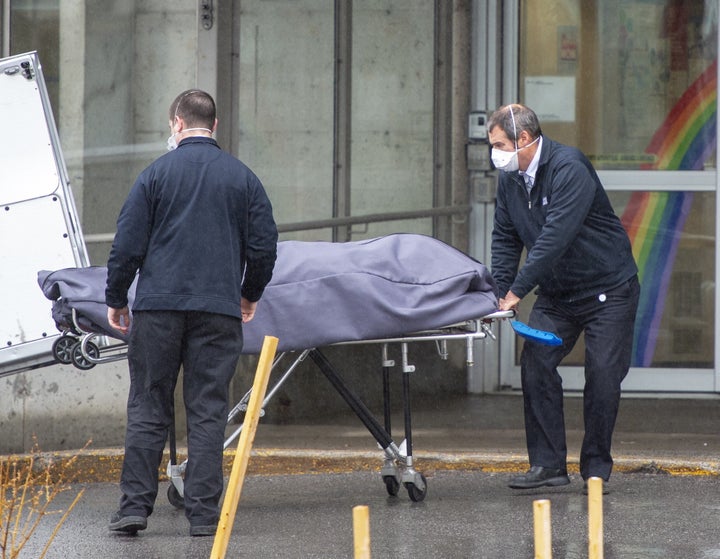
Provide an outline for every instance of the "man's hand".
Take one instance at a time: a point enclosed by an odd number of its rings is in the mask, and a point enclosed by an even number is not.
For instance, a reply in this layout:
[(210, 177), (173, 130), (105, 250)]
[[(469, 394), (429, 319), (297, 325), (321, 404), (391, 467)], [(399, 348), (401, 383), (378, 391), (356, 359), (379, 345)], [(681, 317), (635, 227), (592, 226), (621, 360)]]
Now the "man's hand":
[(505, 297), (499, 300), (499, 310), (505, 311), (510, 310), (517, 310), (517, 305), (519, 304), (520, 300), (512, 291), (508, 291)]
[(252, 320), (254, 316), (257, 305), (257, 302), (251, 302), (243, 297), (241, 300), (241, 312), (242, 322), (246, 323)]
[(127, 306), (119, 309), (108, 307), (108, 314), (107, 312), (108, 321), (111, 327), (125, 334), (128, 332), (131, 320), (129, 310)]

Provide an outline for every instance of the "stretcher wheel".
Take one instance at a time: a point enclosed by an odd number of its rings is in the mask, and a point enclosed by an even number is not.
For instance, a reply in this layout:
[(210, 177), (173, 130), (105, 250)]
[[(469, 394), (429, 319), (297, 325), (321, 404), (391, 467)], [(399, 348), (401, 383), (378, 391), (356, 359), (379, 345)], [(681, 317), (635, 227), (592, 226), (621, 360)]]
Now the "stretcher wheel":
[[(94, 368), (96, 363), (92, 363), (86, 359), (82, 352), (81, 344), (78, 340), (72, 348), (72, 362), (75, 367), (82, 370), (88, 370)], [(93, 342), (88, 342), (86, 345), (86, 350), (89, 355), (94, 358), (99, 357), (100, 353), (98, 348)]]
[(52, 351), (53, 356), (59, 363), (66, 364), (70, 364), (73, 360), (72, 354), (73, 346), (79, 341), (75, 337), (67, 335), (63, 335), (53, 342)]
[(387, 491), (390, 496), (397, 496), (399, 492), (400, 484), (395, 476), (383, 476), (383, 480), (385, 484)]
[(176, 508), (180, 509), (184, 509), (184, 497), (180, 495), (178, 490), (174, 484), (170, 483), (167, 491), (167, 495), (169, 503)]
[(419, 474), (425, 488), (421, 490), (418, 486), (411, 482), (406, 482), (405, 486), (408, 492), (409, 498), (414, 502), (419, 502), (423, 501), (427, 493), (427, 485), (425, 475)]

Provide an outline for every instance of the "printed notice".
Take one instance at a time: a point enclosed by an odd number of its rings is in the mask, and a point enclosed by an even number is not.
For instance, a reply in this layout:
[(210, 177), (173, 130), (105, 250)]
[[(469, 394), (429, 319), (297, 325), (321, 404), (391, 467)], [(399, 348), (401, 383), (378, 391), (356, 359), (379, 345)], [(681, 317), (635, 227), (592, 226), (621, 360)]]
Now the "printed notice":
[(541, 122), (575, 122), (575, 76), (527, 76), (525, 80), (525, 104), (534, 110)]

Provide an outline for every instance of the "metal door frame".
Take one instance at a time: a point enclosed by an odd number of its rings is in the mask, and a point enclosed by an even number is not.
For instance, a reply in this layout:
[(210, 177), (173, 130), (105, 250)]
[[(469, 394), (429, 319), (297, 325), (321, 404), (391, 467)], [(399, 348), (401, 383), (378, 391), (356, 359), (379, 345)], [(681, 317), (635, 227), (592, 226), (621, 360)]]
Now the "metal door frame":
[[(519, 1), (473, 0), (473, 34), (474, 110), (491, 110), (498, 105), (517, 101), (519, 90), (518, 83), (519, 61)], [(715, 313), (714, 368), (683, 368), (633, 367), (622, 386), (628, 392), (702, 394), (720, 392), (720, 373), (717, 362), (720, 345), (720, 295), (716, 286), (714, 300)], [(607, 191), (628, 191), (641, 190), (664, 191), (679, 190), (716, 193), (715, 252), (715, 271), (720, 270), (720, 253), (717, 240), (720, 233), (720, 173), (716, 171), (602, 171), (598, 173)], [(485, 347), (477, 347), (483, 367), (469, 374), (469, 387), (471, 392), (484, 392), (507, 388), (520, 390), (520, 367), (516, 363), (516, 338), (507, 323), (500, 327), (499, 347), (496, 351)], [(472, 213), (474, 252), (476, 257), (489, 261), (492, 226), (492, 204), (476, 204)], [(561, 367), (560, 371), (566, 391), (582, 390), (584, 385), (584, 367)], [(716, 149), (716, 161), (720, 161), (720, 141)], [(499, 91), (500, 102), (495, 103), (493, 92)], [(720, 131), (720, 111), (716, 111), (717, 126)], [(503, 61), (500, 68), (494, 67), (493, 60)], [(493, 47), (502, 52), (500, 56), (492, 54)], [(487, 37), (486, 42), (476, 41), (476, 37)], [(718, 33), (718, 52), (720, 52), (720, 33)], [(501, 28), (501, 37), (496, 36)]]

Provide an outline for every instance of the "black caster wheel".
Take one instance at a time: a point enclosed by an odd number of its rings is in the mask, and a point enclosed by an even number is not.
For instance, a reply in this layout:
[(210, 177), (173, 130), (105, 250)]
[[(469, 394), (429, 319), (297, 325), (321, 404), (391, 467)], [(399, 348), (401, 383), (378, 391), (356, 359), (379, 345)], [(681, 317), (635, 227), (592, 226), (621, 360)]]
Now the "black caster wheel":
[(73, 346), (79, 341), (75, 337), (64, 334), (54, 341), (52, 348), (53, 357), (60, 363), (65, 364), (71, 364), (73, 360), (72, 354)]
[(173, 507), (180, 509), (184, 509), (184, 498), (180, 494), (178, 490), (174, 484), (170, 483), (167, 493), (168, 500)]
[[(83, 354), (81, 348), (81, 343), (78, 341), (72, 348), (72, 362), (75, 367), (82, 370), (88, 370), (93, 368), (96, 364), (87, 360)], [(94, 358), (99, 357), (100, 353), (98, 348), (93, 342), (88, 342), (86, 345), (86, 350), (89, 355)]]
[(420, 502), (424, 500), (426, 496), (427, 492), (427, 484), (425, 476), (423, 474), (419, 474), (425, 487), (425, 488), (421, 490), (414, 483), (410, 482), (406, 482), (405, 486), (408, 492), (409, 498), (414, 502)]
[(383, 480), (385, 484), (387, 491), (390, 496), (397, 496), (399, 492), (400, 483), (395, 476), (383, 476)]

